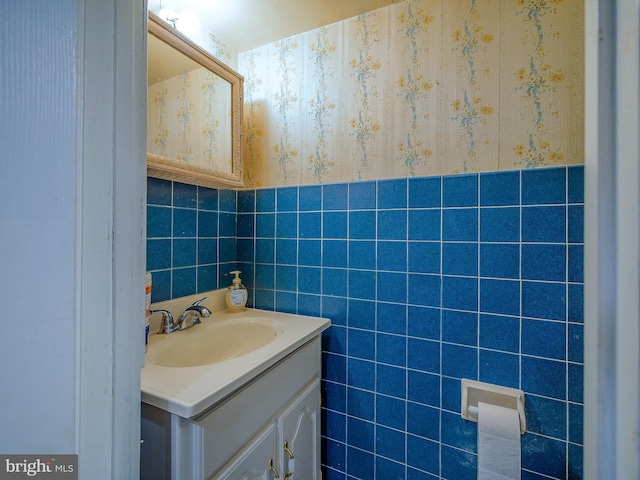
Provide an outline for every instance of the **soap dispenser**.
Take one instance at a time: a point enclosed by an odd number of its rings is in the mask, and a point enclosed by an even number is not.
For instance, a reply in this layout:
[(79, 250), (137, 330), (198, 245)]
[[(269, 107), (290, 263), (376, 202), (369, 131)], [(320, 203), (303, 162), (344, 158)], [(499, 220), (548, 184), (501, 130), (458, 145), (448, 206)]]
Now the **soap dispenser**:
[(228, 287), (225, 297), (227, 308), (229, 312), (240, 312), (244, 310), (248, 299), (248, 291), (242, 284), (239, 275), (241, 272), (236, 270), (229, 273), (236, 275), (232, 281), (232, 285)]

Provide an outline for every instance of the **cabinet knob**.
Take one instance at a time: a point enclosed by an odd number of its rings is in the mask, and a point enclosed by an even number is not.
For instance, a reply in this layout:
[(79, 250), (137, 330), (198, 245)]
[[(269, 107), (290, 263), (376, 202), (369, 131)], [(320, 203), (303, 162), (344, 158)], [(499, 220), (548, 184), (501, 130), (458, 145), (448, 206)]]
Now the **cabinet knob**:
[(277, 470), (274, 466), (273, 463), (273, 458), (271, 458), (269, 464), (269, 468), (273, 474), (276, 479), (280, 478), (279, 472)]

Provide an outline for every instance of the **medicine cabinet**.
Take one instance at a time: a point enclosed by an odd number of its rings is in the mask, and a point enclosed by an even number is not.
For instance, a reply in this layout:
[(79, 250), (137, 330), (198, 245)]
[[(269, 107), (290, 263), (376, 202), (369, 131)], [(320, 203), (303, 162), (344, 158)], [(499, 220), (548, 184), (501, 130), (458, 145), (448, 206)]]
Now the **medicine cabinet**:
[(243, 77), (151, 12), (149, 12), (148, 35), (147, 174), (152, 177), (208, 187), (242, 187), (242, 131)]

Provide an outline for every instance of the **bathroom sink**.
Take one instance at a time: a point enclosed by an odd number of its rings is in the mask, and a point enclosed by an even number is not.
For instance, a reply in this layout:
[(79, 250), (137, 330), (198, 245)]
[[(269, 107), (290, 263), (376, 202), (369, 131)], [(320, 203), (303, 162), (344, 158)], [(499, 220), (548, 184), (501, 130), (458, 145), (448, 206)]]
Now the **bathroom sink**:
[(227, 313), (224, 296), (226, 289), (220, 289), (152, 304), (152, 309), (165, 309), (170, 311), (175, 318), (195, 301), (207, 295), (210, 299), (207, 304), (213, 313), (196, 326), (169, 334), (157, 334), (160, 324), (160, 315), (152, 316), (148, 348), (141, 374), (141, 401), (183, 418), (193, 418), (223, 401), (231, 394), (249, 383), (295, 351), (319, 335), (330, 326), (330, 319), (247, 308), (244, 312)]
[(167, 367), (190, 367), (206, 365), (222, 362), (242, 356), (257, 350), (272, 342), (284, 331), (282, 325), (278, 322), (273, 320), (257, 318), (243, 318), (241, 319), (226, 319), (209, 322), (184, 331), (171, 334), (166, 338), (166, 345), (158, 346), (159, 350), (152, 360), (155, 365)]

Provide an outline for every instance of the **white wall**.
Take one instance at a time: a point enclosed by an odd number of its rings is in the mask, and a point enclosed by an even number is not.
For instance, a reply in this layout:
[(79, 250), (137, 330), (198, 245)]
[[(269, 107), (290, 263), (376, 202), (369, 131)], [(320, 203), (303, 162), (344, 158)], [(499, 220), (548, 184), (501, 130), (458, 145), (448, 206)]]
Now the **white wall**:
[(23, 0), (0, 2), (0, 148), (0, 295), (2, 307), (0, 321), (0, 405), (0, 452), (29, 454), (78, 453), (80, 478), (103, 479), (137, 478), (139, 466), (140, 369), (143, 359), (146, 174), (146, 3), (128, 0)]
[(75, 76), (76, 8), (74, 0), (0, 2), (0, 43), (4, 52), (0, 57), (0, 144), (2, 148), (0, 174), (0, 255), (0, 294), (3, 299), (0, 341), (0, 362), (2, 366), (0, 430), (12, 435), (0, 434), (0, 451), (4, 453), (74, 452), (76, 431), (75, 369), (76, 359), (75, 331), (76, 177), (76, 114), (77, 104)]

